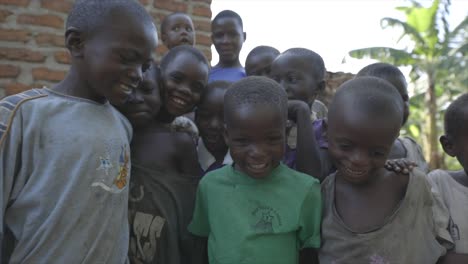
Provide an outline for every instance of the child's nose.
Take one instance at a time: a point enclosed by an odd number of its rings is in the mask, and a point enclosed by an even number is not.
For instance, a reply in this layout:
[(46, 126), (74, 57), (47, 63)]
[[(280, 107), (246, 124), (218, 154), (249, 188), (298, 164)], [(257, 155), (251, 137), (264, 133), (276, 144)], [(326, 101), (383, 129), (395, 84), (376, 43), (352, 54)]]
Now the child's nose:
[(137, 65), (132, 67), (129, 69), (129, 76), (133, 84), (134, 84), (138, 85), (143, 79), (143, 74), (142, 67), (141, 65)]
[(353, 165), (358, 166), (367, 167), (367, 166), (369, 163), (369, 158), (367, 153), (363, 151), (355, 151), (350, 155), (350, 159)]

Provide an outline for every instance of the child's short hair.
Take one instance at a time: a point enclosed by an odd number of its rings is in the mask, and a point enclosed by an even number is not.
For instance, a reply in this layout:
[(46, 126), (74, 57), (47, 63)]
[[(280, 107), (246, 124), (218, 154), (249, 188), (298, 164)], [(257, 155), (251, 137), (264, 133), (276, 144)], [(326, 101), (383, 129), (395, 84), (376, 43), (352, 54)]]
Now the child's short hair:
[[(365, 76), (372, 76), (381, 78), (386, 80), (394, 78), (401, 78), (405, 81), (405, 77), (403, 73), (396, 66), (386, 63), (382, 63), (378, 62), (380, 63), (375, 63), (368, 65), (363, 68), (357, 73), (356, 77)], [(405, 87), (399, 87), (395, 86), (398, 90), (404, 88), (402, 89), (406, 89), (406, 85)]]
[(326, 72), (324, 61), (322, 57), (317, 53), (311, 50), (304, 48), (292, 48), (283, 52), (282, 54), (287, 55), (291, 55), (300, 56), (307, 60), (315, 66), (314, 69), (316, 70), (311, 74), (314, 74), (315, 78), (320, 81), (324, 80)]
[(153, 20), (143, 6), (136, 1), (132, 0), (77, 0), (73, 6), (67, 17), (65, 30), (67, 30), (71, 27), (77, 28), (81, 31), (89, 33), (98, 29), (106, 16), (111, 12), (117, 9), (124, 9), (127, 13), (131, 13), (140, 19), (144, 23), (153, 24)]
[(347, 81), (340, 86), (334, 96), (329, 106), (329, 119), (343, 106), (341, 105), (347, 105), (352, 104), (352, 108), (370, 115), (382, 118), (382, 116), (389, 117), (388, 120), (399, 120), (398, 128), (399, 130), (403, 116), (403, 101), (400, 94), (393, 85), (383, 79), (375, 77), (359, 77)]
[(276, 48), (269, 46), (261, 45), (256, 47), (250, 51), (246, 58), (246, 62), (247, 61), (252, 57), (257, 55), (258, 54), (270, 53), (274, 55), (274, 56), (278, 56), (280, 53)]
[(250, 76), (233, 83), (226, 93), (224, 99), (224, 110), (225, 120), (230, 111), (232, 111), (242, 105), (267, 105), (279, 109), (284, 115), (284, 121), (286, 121), (288, 108), (287, 105), (287, 94), (277, 82), (269, 78), (260, 76)]
[(212, 21), (212, 23), (214, 23), (218, 20), (222, 18), (233, 18), (237, 20), (239, 20), (238, 21), (242, 29), (243, 27), (243, 23), (242, 19), (239, 14), (231, 10), (223, 10), (215, 16), (215, 17)]
[(445, 134), (450, 137), (455, 138), (459, 137), (464, 130), (467, 125), (466, 123), (468, 119), (467, 114), (468, 116), (468, 93), (464, 93), (451, 103), (447, 109), (444, 116), (444, 124)]
[(171, 49), (165, 54), (161, 60), (160, 67), (161, 70), (164, 70), (170, 62), (174, 60), (177, 55), (183, 52), (186, 52), (192, 55), (196, 58), (201, 62), (207, 65), (208, 68), (210, 68), (210, 65), (203, 53), (196, 48), (188, 45), (183, 45), (181, 46), (177, 46)]

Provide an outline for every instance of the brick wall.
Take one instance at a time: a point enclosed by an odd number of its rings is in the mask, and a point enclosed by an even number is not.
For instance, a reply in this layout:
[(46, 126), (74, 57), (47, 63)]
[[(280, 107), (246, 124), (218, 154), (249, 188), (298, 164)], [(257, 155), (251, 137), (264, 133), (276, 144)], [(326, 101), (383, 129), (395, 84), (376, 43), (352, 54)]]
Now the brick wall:
[[(70, 0), (0, 0), (0, 98), (15, 93), (34, 87), (50, 86), (64, 78), (69, 66), (69, 56), (68, 51), (64, 46), (64, 24), (66, 16), (74, 1)], [(197, 47), (211, 60), (210, 40), (211, 0), (140, 0), (152, 16), (159, 31), (161, 20), (169, 13), (176, 11), (188, 13), (192, 18), (195, 25)], [(157, 51), (157, 60), (167, 51), (160, 41)]]

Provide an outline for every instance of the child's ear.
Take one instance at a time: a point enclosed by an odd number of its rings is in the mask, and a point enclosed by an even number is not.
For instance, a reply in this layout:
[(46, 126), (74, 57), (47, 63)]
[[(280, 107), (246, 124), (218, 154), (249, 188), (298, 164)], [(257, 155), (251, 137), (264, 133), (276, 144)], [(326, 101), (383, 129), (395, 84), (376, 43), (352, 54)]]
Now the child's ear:
[(71, 57), (83, 57), (84, 45), (84, 36), (83, 32), (82, 32), (76, 28), (72, 27), (71, 27), (66, 30), (65, 37), (65, 44), (67, 48), (70, 52)]
[(444, 150), (449, 156), (454, 157), (456, 154), (454, 150), (454, 145), (451, 138), (450, 137), (446, 135), (442, 135), (439, 139), (440, 142), (442, 147)]
[(244, 33), (243, 31), (244, 43), (246, 40), (246, 36), (247, 36), (245, 31)]

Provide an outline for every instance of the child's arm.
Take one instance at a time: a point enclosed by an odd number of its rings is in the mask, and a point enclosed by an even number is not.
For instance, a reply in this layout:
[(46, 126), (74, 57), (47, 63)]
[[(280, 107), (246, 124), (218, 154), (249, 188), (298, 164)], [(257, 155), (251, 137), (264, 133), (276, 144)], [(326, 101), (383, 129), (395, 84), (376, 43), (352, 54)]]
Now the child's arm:
[(438, 264), (453, 264), (468, 263), (468, 254), (460, 254), (452, 252), (448, 252), (445, 256), (441, 257), (437, 263)]
[(198, 176), (202, 176), (202, 170), (200, 165), (198, 161), (198, 157), (195, 144), (192, 138), (189, 134), (182, 132), (173, 132), (177, 134), (177, 143), (176, 141), (177, 151), (178, 155), (177, 162), (180, 172), (187, 175)]
[(318, 144), (317, 144), (315, 139), (312, 121), (310, 117), (311, 114), (309, 106), (305, 102), (297, 100), (288, 100), (288, 118), (297, 123), (297, 142), (296, 147), (297, 151), (296, 162), (296, 169), (301, 172), (314, 176), (319, 179), (323, 178), (321, 166), (321, 162)]
[[(18, 174), (21, 167), (21, 149), (23, 133), (21, 127), (21, 116), (18, 112), (15, 116), (13, 111), (20, 112), (19, 108), (15, 108), (10, 114), (8, 109), (1, 106), (4, 101), (0, 101), (0, 191), (0, 205), (1, 209), (0, 220), (0, 250), (4, 248), (4, 243), (7, 244), (5, 233), (5, 216), (9, 203), (16, 198), (26, 180), (25, 177), (20, 177)], [(4, 256), (1, 254), (6, 252), (0, 252), (0, 260), (4, 260)]]

